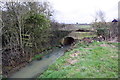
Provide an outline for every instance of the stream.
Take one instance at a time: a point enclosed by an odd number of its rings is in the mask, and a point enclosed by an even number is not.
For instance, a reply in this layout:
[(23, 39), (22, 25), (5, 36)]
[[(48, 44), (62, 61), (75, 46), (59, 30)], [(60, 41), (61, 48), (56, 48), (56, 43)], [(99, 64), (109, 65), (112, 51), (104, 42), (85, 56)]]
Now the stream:
[(45, 71), (48, 67), (49, 65), (53, 64), (56, 60), (58, 58), (62, 56), (63, 54), (64, 56), (64, 51), (68, 49), (70, 46), (64, 46), (66, 47), (55, 49), (52, 51), (53, 52), (45, 56), (40, 60), (35, 60), (29, 63), (29, 64), (22, 68), (21, 69), (10, 76), (9, 79), (12, 80), (12, 78), (35, 78)]

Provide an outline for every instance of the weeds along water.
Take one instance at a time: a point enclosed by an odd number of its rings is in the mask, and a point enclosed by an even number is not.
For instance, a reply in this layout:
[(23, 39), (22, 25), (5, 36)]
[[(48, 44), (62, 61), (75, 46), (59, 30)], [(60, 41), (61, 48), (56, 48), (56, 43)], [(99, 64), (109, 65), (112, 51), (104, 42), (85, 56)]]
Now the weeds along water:
[(35, 60), (33, 61), (25, 67), (21, 69), (17, 72), (15, 73), (11, 76), (8, 78), (35, 78), (37, 75), (42, 73), (43, 71), (44, 73), (44, 69), (45, 71), (48, 67), (50, 65), (56, 61), (56, 59), (63, 55), (65, 50), (69, 48), (71, 46), (65, 46), (67, 47), (56, 49), (54, 49), (53, 52), (47, 55), (40, 60)]
[(85, 44), (77, 43), (76, 48), (73, 49), (65, 53), (65, 55), (59, 58), (56, 62), (49, 66), (47, 70), (41, 75), (37, 78), (39, 79), (40, 78), (118, 78), (118, 43), (99, 42), (94, 42), (90, 44)]

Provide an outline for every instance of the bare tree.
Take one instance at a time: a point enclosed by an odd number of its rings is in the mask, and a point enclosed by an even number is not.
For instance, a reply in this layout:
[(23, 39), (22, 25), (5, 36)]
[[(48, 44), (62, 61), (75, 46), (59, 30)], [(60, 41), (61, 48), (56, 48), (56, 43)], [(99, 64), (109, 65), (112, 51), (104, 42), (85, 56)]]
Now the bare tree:
[(118, 34), (118, 28), (117, 30), (118, 24), (119, 23), (115, 22), (116, 23), (112, 22), (112, 19), (111, 22), (107, 23), (109, 22), (105, 22), (105, 14), (102, 10), (98, 10), (100, 11), (97, 11), (94, 18), (95, 18), (95, 22), (93, 24), (94, 29), (96, 29), (98, 37), (99, 36), (105, 37), (103, 38), (106, 40), (111, 40), (115, 39)]
[[(50, 43), (47, 42), (50, 34), (49, 29), (50, 22), (49, 17), (50, 15), (48, 14), (52, 14), (50, 9), (49, 7), (48, 9), (49, 5), (41, 3), (33, 2), (3, 2), (5, 3), (0, 3), (4, 5), (4, 8), (2, 10), (2, 17), (3, 29), (2, 28), (3, 33), (2, 35), (4, 46), (3, 58), (3, 62), (4, 68), (3, 74), (7, 75), (9, 74), (9, 70), (11, 70), (15, 67), (22, 63), (29, 61), (29, 59), (32, 59), (38, 49), (39, 51), (44, 48), (44, 49), (47, 47), (50, 47), (45, 45)], [(23, 38), (27, 36), (28, 38), (30, 35), (30, 41), (25, 41), (25, 38)], [(27, 43), (32, 43), (32, 48), (28, 45), (29, 46), (25, 46), (26, 44)], [(12, 69), (5, 68), (9, 66)], [(26, 19), (28, 23), (25, 23), (25, 21)], [(31, 35), (32, 33), (32, 37)], [(44, 7), (41, 7), (42, 6)], [(33, 56), (30, 56), (31, 55)]]
[(105, 22), (105, 12), (101, 10), (100, 10), (95, 13), (94, 20), (95, 22), (100, 21), (101, 22)]

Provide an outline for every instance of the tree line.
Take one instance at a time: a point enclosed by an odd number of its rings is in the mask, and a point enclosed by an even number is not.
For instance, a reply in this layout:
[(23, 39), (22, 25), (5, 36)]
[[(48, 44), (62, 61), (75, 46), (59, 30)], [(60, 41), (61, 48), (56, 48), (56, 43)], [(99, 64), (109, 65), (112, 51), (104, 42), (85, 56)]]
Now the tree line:
[(1, 29), (2, 43), (2, 50), (3, 48), (2, 56), (3, 74), (4, 75), (8, 75), (10, 71), (11, 70), (15, 68), (16, 66), (32, 60), (32, 57), (41, 52), (53, 46), (54, 45), (50, 43), (53, 42), (53, 38), (57, 37), (59, 33), (56, 34), (57, 30), (56, 33), (53, 29), (55, 28), (51, 26), (57, 24), (50, 19), (50, 18), (52, 15), (53, 11), (51, 6), (49, 2), (0, 2), (1, 6), (0, 5), (0, 10), (2, 13), (1, 17), (1, 21), (2, 25), (0, 29)]

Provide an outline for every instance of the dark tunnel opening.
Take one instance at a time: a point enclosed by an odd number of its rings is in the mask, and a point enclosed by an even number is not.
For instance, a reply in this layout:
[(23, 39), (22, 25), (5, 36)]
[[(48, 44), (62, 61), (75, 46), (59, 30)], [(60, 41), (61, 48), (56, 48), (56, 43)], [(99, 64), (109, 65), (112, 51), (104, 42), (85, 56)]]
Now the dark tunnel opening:
[(74, 38), (70, 37), (65, 37), (63, 40), (62, 45), (65, 46), (70, 45), (75, 41)]

